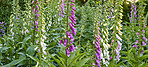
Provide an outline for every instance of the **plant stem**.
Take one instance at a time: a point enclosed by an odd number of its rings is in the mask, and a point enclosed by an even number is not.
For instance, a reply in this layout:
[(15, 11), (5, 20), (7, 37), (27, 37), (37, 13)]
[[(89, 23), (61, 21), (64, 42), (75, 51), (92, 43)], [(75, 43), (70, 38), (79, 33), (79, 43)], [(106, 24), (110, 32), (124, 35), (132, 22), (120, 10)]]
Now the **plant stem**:
[[(69, 25), (68, 27), (69, 23), (69, 20), (68, 22), (69, 16), (68, 18), (69, 6), (69, 0), (67, 0), (67, 28), (65, 29), (67, 29), (66, 33), (67, 39), (67, 46), (69, 44), (69, 41), (67, 33), (68, 29)], [(66, 58), (66, 67), (68, 67), (67, 61), (68, 57), (67, 57)], [(67, 51), (67, 47), (66, 48), (66, 56), (67, 56)]]

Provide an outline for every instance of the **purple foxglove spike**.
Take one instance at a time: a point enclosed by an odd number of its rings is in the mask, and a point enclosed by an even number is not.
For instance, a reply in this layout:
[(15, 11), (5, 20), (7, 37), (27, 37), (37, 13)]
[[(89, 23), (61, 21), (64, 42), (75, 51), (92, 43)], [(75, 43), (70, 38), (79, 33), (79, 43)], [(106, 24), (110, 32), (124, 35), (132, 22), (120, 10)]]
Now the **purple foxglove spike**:
[(144, 39), (147, 43), (147, 38), (146, 37), (142, 37), (142, 39)]
[(93, 57), (91, 57), (91, 60), (93, 60)]
[(75, 11), (73, 9), (71, 12), (72, 15), (75, 15)]
[(39, 32), (39, 30), (37, 29), (35, 30)]
[(76, 15), (71, 15), (71, 18), (75, 21), (76, 21), (75, 16)]
[(71, 3), (68, 5), (73, 6)]
[(67, 35), (70, 39), (70, 33), (71, 32), (67, 31)]
[(112, 55), (113, 51), (113, 49), (111, 52)]
[(32, 1), (32, 5), (34, 2), (35, 1)]
[(72, 0), (70, 1), (75, 2), (75, 0)]
[(39, 17), (39, 14), (36, 14), (37, 17)]
[(64, 40), (60, 40), (59, 44), (61, 44), (63, 41)]
[(35, 27), (38, 28), (38, 26)]
[(67, 39), (65, 39), (64, 42), (63, 46), (64, 45), (65, 48), (67, 45)]
[(71, 8), (74, 10), (76, 10), (76, 8), (74, 7)]
[(73, 29), (72, 32), (75, 36), (76, 34), (76, 33)]
[(95, 46), (97, 49), (99, 47), (96, 43)]
[(64, 17), (64, 15), (63, 14), (59, 14), (59, 16)]
[(136, 47), (139, 48), (139, 46)]
[(71, 23), (70, 23), (74, 28), (75, 25)]
[(146, 25), (144, 25), (144, 28), (146, 28)]
[(62, 0), (62, 2), (65, 2), (65, 0)]
[(35, 14), (35, 9), (33, 9), (33, 13)]
[(139, 43), (139, 40), (136, 40), (135, 44), (136, 42), (136, 44)]
[(137, 45), (136, 44), (131, 47), (136, 47)]
[(109, 60), (113, 59), (112, 58), (112, 56), (111, 56)]
[(36, 15), (35, 19), (39, 19)]
[(145, 46), (146, 44), (143, 40), (142, 42), (142, 46)]
[(66, 51), (68, 58), (70, 55), (70, 53), (67, 47)]
[(93, 44), (95, 44), (95, 41), (93, 41)]
[(139, 36), (141, 34), (138, 32), (135, 34)]
[(143, 50), (139, 53), (144, 53), (144, 50)]
[(71, 45), (69, 48), (71, 52), (75, 51), (75, 49), (74, 45)]
[(72, 22), (72, 23), (76, 24), (75, 19), (74, 21), (70, 15), (69, 18)]
[(39, 2), (36, 3), (39, 5)]
[(72, 44), (72, 42), (69, 42), (69, 44)]
[(38, 5), (36, 5), (36, 8), (39, 9)]
[(35, 21), (36, 27), (38, 25), (38, 21)]
[(143, 28), (142, 32), (145, 33), (145, 30)]
[(71, 25), (73, 24), (69, 24), (70, 28), (75, 31), (77, 30)]
[(39, 12), (39, 10), (37, 10), (35, 11)]

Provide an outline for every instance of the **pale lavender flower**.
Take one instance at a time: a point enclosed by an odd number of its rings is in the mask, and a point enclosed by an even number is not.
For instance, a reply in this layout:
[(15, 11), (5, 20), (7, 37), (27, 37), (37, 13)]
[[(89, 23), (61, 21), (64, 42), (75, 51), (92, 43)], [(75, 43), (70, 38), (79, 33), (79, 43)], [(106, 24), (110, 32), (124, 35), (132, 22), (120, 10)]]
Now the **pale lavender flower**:
[(143, 28), (142, 32), (145, 33), (145, 30)]
[(145, 42), (147, 42), (147, 38), (146, 37), (142, 37), (143, 40), (144, 38)]
[(138, 32), (135, 34), (139, 36), (141, 34)]
[(145, 46), (146, 44), (143, 40), (142, 42), (142, 46)]

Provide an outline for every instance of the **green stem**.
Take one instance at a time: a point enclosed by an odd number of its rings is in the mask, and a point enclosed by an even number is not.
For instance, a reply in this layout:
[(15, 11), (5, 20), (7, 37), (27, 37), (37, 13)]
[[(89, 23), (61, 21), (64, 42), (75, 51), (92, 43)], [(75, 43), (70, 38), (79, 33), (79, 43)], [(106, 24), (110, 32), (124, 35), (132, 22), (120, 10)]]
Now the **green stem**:
[[(69, 17), (68, 16), (69, 16), (68, 12), (69, 14), (69, 0), (67, 0), (67, 26), (66, 30), (67, 29), (66, 33), (67, 39), (67, 46), (69, 44), (69, 41), (67, 33), (68, 29), (69, 25), (68, 27), (69, 23), (69, 20), (68, 22)], [(67, 61), (68, 59), (68, 57), (67, 57), (66, 58), (66, 67), (68, 67)], [(66, 57), (67, 56), (67, 51), (67, 47), (66, 48)]]

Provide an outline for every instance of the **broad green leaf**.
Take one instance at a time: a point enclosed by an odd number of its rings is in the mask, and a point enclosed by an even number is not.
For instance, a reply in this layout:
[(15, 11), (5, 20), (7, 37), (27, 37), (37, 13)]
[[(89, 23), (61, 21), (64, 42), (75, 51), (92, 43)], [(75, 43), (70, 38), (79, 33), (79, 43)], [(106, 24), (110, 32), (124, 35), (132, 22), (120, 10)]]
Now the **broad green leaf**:
[(128, 57), (121, 57), (121, 59), (129, 60), (128, 59)]
[(84, 59), (78, 61), (76, 65), (76, 67), (82, 67), (90, 58), (89, 56), (88, 58), (84, 58)]
[(139, 60), (143, 60), (147, 58), (148, 58), (148, 55), (144, 55), (140, 57), (139, 56)]
[(35, 52), (34, 48), (35, 50), (35, 46), (29, 46), (26, 51), (29, 55), (33, 56)]
[(126, 54), (127, 56), (128, 52), (126, 51), (120, 51), (122, 54)]
[(3, 66), (1, 67), (11, 67), (18, 64), (19, 63), (26, 59), (27, 58), (22, 58), (15, 60), (10, 63)]
[(72, 63), (76, 61), (79, 57), (85, 54), (86, 53), (81, 53), (83, 54), (76, 55), (75, 57), (68, 61), (68, 66), (70, 67)]
[(62, 63), (64, 67), (66, 67), (65, 62), (64, 64), (65, 60), (57, 55), (56, 55), (60, 60)]
[(52, 56), (53, 55), (47, 54), (54, 59), (60, 66), (60, 67), (64, 67), (60, 62), (59, 60)]
[(63, 53), (58, 52), (58, 53), (62, 58), (66, 59), (67, 56)]
[(33, 60), (37, 62), (39, 62), (39, 59), (30, 55), (27, 54), (25, 54)]

